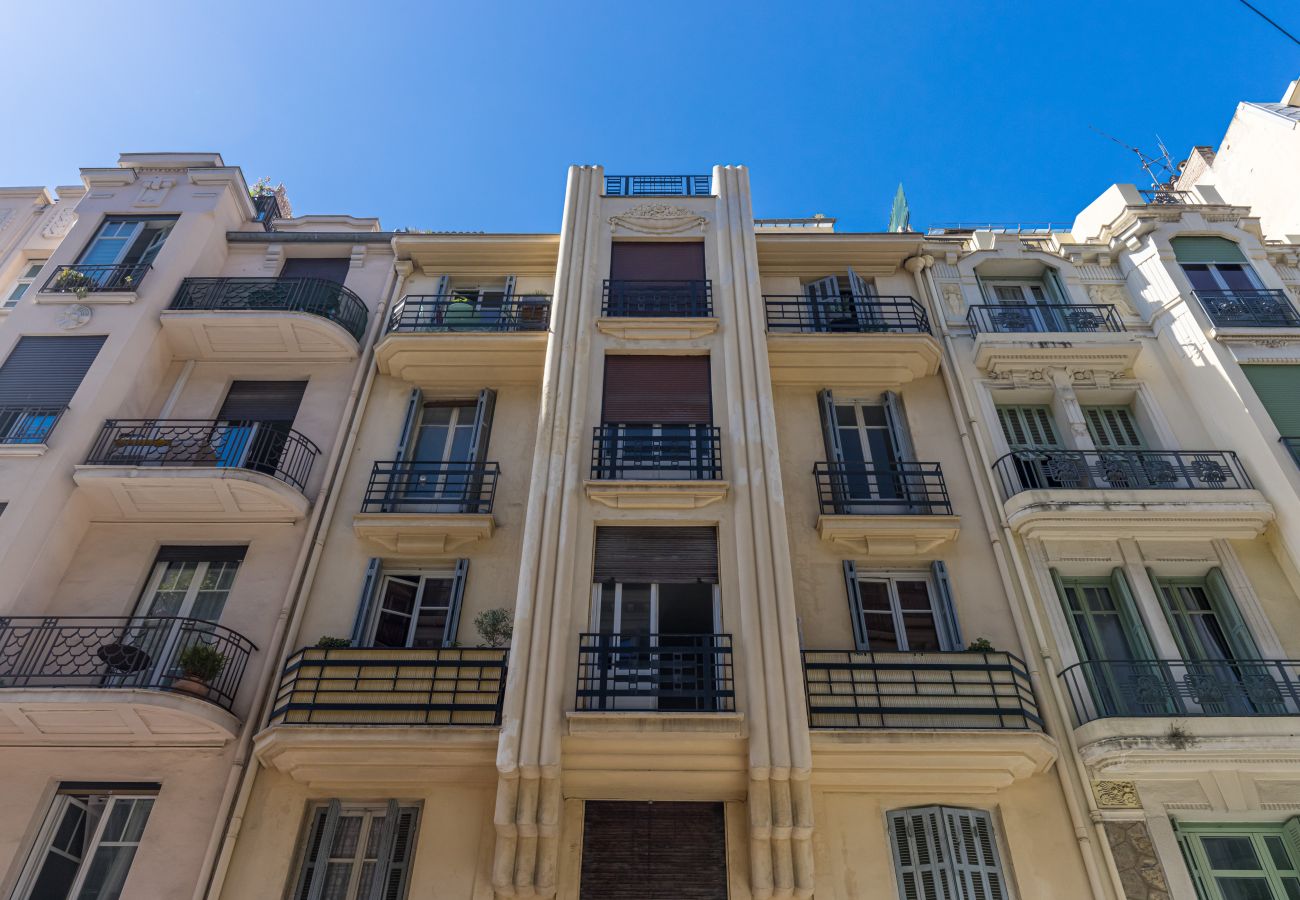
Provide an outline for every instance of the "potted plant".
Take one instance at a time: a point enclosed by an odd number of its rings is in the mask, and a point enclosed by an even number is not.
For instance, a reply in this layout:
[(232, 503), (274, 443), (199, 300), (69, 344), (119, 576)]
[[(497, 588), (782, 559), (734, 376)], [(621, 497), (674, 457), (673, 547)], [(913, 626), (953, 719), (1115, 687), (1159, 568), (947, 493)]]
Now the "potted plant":
[(227, 661), (225, 655), (210, 645), (199, 643), (186, 648), (178, 655), (178, 663), (183, 675), (172, 682), (173, 689), (201, 697), (207, 697), (209, 693), (209, 684), (223, 671)]
[(315, 644), (315, 648), (328, 650), (333, 649), (345, 649), (351, 647), (352, 643), (349, 638), (345, 638), (333, 636), (321, 636)]
[(493, 608), (482, 612), (474, 619), (474, 624), (486, 647), (500, 648), (508, 645), (513, 633), (512, 613), (504, 608)]
[(66, 268), (55, 278), (55, 286), (59, 291), (73, 293), (80, 299), (84, 299), (94, 285), (92, 277), (73, 268)]

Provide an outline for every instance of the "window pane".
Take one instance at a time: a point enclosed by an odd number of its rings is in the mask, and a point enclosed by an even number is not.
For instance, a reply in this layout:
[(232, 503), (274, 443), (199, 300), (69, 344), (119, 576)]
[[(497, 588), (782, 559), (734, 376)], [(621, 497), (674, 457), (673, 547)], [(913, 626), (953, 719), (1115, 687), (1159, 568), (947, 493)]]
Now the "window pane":
[(904, 614), (903, 619), (907, 640), (908, 649), (915, 652), (928, 651), (937, 651), (941, 649), (936, 625), (932, 612)]
[(383, 609), (407, 615), (413, 614), (418, 590), (418, 578), (394, 578), (387, 579), (382, 605)]
[(351, 862), (339, 863), (332, 862), (327, 865), (325, 875), (325, 885), (322, 895), (322, 900), (350, 900), (347, 896), (347, 889), (350, 879), (352, 867)]
[(1243, 265), (1219, 264), (1217, 268), (1224, 281), (1231, 290), (1255, 290), (1255, 284)]
[(914, 580), (905, 581), (901, 580), (896, 583), (900, 606), (903, 611), (930, 611), (931, 605), (928, 583), (924, 581)]
[(361, 830), (364, 820), (363, 816), (357, 815), (343, 815), (339, 819), (330, 851), (330, 858), (350, 858), (354, 856), (359, 842)]
[(434, 648), (443, 646), (448, 622), (448, 612), (446, 608), (440, 609), (422, 609), (418, 617), (411, 643), (412, 648)]
[(1283, 880), (1283, 885), (1286, 892), (1286, 900), (1300, 900), (1300, 880), (1289, 878)]
[(1273, 895), (1267, 880), (1262, 878), (1216, 877), (1216, 882), (1224, 900), (1277, 900)]
[(1213, 870), (1260, 870), (1261, 866), (1250, 837), (1241, 836), (1207, 837), (1201, 839), (1207, 858)]
[(631, 635), (648, 634), (652, 632), (650, 595), (652, 590), (649, 584), (625, 584), (622, 588), (622, 609), (620, 633)]
[(864, 610), (889, 612), (891, 607), (889, 598), (887, 582), (879, 581), (860, 581), (859, 590)]
[(1266, 836), (1265, 843), (1274, 866), (1286, 872), (1295, 868), (1280, 837), (1274, 836)]
[(373, 643), (375, 647), (398, 648), (406, 646), (410, 621), (409, 617), (385, 611), (380, 613), (377, 623)]
[(121, 895), (124, 883), (136, 850), (135, 845), (119, 845), (105, 846), (101, 845), (96, 851), (87, 871), (82, 887), (77, 896), (77, 900), (117, 900)]
[(1201, 291), (1211, 291), (1220, 290), (1219, 285), (1207, 265), (1197, 264), (1189, 264), (1182, 267), (1194, 290)]
[(874, 652), (881, 652), (896, 651), (900, 649), (895, 629), (893, 614), (885, 613), (866, 613), (864, 617), (869, 649)]

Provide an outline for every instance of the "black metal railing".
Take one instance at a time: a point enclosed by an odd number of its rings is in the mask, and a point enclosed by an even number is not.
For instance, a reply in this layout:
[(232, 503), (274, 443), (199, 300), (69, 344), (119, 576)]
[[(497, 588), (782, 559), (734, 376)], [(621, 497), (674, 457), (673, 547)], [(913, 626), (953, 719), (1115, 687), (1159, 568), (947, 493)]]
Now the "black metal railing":
[(1287, 448), (1296, 464), (1300, 466), (1300, 437), (1290, 436), (1282, 436), (1279, 441)]
[(360, 648), (303, 648), (290, 657), (283, 672), (269, 719), (269, 725), (500, 725), (508, 649), (486, 648)]
[(309, 439), (285, 425), (275, 422), (141, 419), (137, 420), (107, 420), (86, 461), (88, 465), (237, 468), (267, 474), (303, 491), (320, 448)]
[(764, 295), (768, 332), (825, 333), (930, 333), (931, 329), (925, 309), (911, 296), (844, 295), (837, 299), (813, 299), (803, 295)]
[(44, 444), (67, 408), (66, 406), (0, 406), (0, 445), (35, 444)]
[(1164, 660), (1084, 661), (1068, 667), (1060, 673), (1073, 707), (1076, 726), (1106, 717), (1197, 716), (1300, 716), (1300, 677), (1296, 676), (1300, 660), (1250, 660)]
[(900, 462), (889, 463), (857, 462), (818, 462), (814, 471), (821, 513), (825, 515), (918, 514), (952, 515), (952, 507), (940, 464), (932, 462)]
[(252, 198), (255, 211), (255, 220), (263, 225), (265, 231), (272, 231), (274, 219), (285, 217), (281, 208), (277, 193), (273, 191), (265, 191)]
[(1300, 327), (1300, 316), (1283, 290), (1229, 290), (1209, 291), (1199, 290), (1193, 291), (1214, 324), (1219, 327), (1242, 327), (1289, 328)]
[(594, 427), (591, 478), (599, 480), (714, 480), (721, 479), (720, 428), (704, 424), (662, 425), (650, 424), (606, 424)]
[(127, 292), (137, 290), (151, 268), (151, 264), (122, 264), (118, 265), (65, 265), (57, 267), (41, 290), (53, 293), (69, 293), (79, 295), (98, 292)]
[(731, 634), (641, 634), (631, 635), (584, 633), (579, 636), (577, 706), (578, 710), (667, 711), (717, 712), (735, 710), (735, 699)]
[(471, 462), (375, 461), (362, 504), (362, 513), (439, 513), (488, 514), (492, 512), (495, 490), (499, 474), (499, 465), (495, 462)]
[(1004, 499), (1026, 490), (1045, 489), (1098, 490), (1102, 489), (1161, 490), (1249, 489), (1253, 484), (1236, 455), (1230, 451), (1144, 451), (1122, 450), (1088, 451), (1056, 449), (1013, 451), (998, 459), (993, 467), (1001, 482)]
[(1123, 332), (1125, 328), (1114, 306), (1109, 304), (1093, 305), (1049, 304), (1010, 304), (996, 305), (971, 305), (966, 319), (973, 334), (986, 333), (1028, 333), (1057, 332), (1076, 333)]
[[(258, 648), (249, 640), (231, 629), (204, 620), (170, 617), (76, 617), (0, 617), (0, 688), (150, 689), (183, 692), (204, 699), (230, 711), (251, 654)], [(180, 664), (182, 654), (196, 646), (210, 647), (222, 656), (220, 671), (208, 681), (186, 678)]]
[(887, 728), (1000, 729), (1041, 730), (1043, 726), (1025, 663), (1013, 654), (1002, 652), (872, 652), (805, 650), (803, 656), (810, 727), (817, 728)]
[(1159, 188), (1150, 190), (1140, 190), (1139, 192), (1148, 205), (1190, 205), (1196, 202), (1194, 195), (1189, 191)]
[(603, 287), (602, 315), (608, 317), (709, 317), (713, 315), (711, 280), (605, 280)]
[(608, 196), (707, 196), (711, 194), (711, 175), (605, 175), (604, 180), (604, 193)]
[(305, 312), (324, 318), (341, 326), (358, 342), (364, 337), (367, 315), (365, 303), (351, 290), (331, 280), (314, 278), (185, 278), (170, 306), (173, 310), (265, 311)]
[(508, 296), (495, 303), (483, 303), (453, 294), (404, 296), (395, 306), (388, 320), (388, 332), (534, 332), (545, 331), (548, 327), (551, 302), (550, 295)]

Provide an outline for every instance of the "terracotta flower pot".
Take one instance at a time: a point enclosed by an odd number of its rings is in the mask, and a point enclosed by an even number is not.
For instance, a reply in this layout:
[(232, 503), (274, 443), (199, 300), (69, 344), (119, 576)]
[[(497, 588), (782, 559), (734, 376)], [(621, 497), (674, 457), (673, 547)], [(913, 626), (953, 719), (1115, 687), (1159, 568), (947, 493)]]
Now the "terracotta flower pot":
[(183, 676), (172, 681), (172, 689), (178, 691), (202, 698), (207, 698), (209, 695), (209, 685), (205, 682), (196, 678), (188, 676)]

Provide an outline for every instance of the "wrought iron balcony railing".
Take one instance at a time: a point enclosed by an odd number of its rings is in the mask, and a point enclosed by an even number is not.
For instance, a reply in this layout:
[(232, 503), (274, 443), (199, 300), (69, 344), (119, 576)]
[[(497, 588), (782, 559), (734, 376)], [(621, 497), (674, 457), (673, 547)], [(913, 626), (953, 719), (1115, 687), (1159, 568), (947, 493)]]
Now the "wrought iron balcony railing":
[(1196, 202), (1193, 192), (1169, 189), (1155, 189), (1153, 190), (1140, 190), (1139, 192), (1148, 205), (1190, 205)]
[(57, 267), (42, 288), (43, 292), (76, 294), (80, 296), (86, 293), (105, 292), (128, 292), (137, 290), (151, 268), (151, 264), (125, 264), (121, 265), (66, 265)]
[(174, 310), (255, 311), (278, 311), (310, 313), (338, 324), (359, 342), (364, 337), (367, 315), (366, 305), (354, 292), (334, 281), (314, 278), (185, 278), (170, 307)]
[(1047, 489), (1091, 490), (1113, 489), (1136, 490), (1180, 490), (1247, 489), (1253, 487), (1250, 479), (1235, 453), (1228, 451), (1144, 451), (1122, 450), (1090, 451), (1043, 449), (1012, 451), (995, 462), (994, 469), (1000, 479), (1004, 500), (1026, 490)]
[(713, 316), (711, 280), (605, 280), (603, 288), (602, 315), (608, 317), (708, 317)]
[(497, 462), (469, 462), (377, 461), (373, 466), (362, 505), (362, 513), (436, 513), (491, 514), (499, 471)]
[(362, 647), (337, 649), (305, 648), (292, 655), (285, 666), (269, 719), (269, 725), (500, 725), (508, 649), (486, 648), (396, 648)]
[(1199, 290), (1194, 293), (1216, 327), (1300, 328), (1300, 316), (1283, 290), (1243, 290), (1203, 291)]
[(818, 462), (814, 472), (819, 497), (820, 511), (823, 515), (952, 515), (952, 507), (940, 464), (932, 462), (900, 462), (889, 463), (855, 462)]
[(810, 726), (814, 728), (987, 729), (1041, 730), (1043, 726), (1026, 666), (1017, 656), (1004, 652), (872, 652), (809, 650), (803, 652)]
[(1104, 660), (1080, 662), (1059, 673), (1072, 703), (1076, 725), (1107, 717), (1300, 716), (1300, 660)]
[(721, 478), (720, 429), (716, 426), (701, 424), (672, 425), (636, 424), (607, 424), (594, 427), (591, 478), (599, 480), (715, 480)]
[(404, 296), (395, 306), (388, 320), (388, 331), (399, 333), (426, 332), (430, 333), (483, 332), (538, 332), (547, 330), (551, 304), (550, 295), (509, 296), (496, 303), (480, 303), (455, 294)]
[[(76, 617), (0, 617), (0, 688), (145, 689), (183, 692), (231, 710), (251, 653), (258, 648), (239, 633), (215, 623), (191, 618), (159, 617)], [(195, 646), (207, 646), (221, 655), (220, 671), (206, 681), (186, 677), (180, 663), (182, 654)]]
[(925, 309), (913, 298), (908, 296), (843, 296), (839, 299), (815, 300), (804, 295), (764, 295), (768, 332), (776, 333), (930, 333), (931, 329)]
[(579, 636), (577, 706), (578, 710), (684, 711), (707, 712), (734, 711), (735, 701), (731, 634), (616, 634), (584, 633)]
[(1123, 332), (1125, 328), (1114, 306), (1109, 304), (1097, 305), (1048, 304), (1020, 305), (1009, 304), (999, 305), (971, 305), (966, 319), (973, 334), (986, 333), (1048, 333), (1055, 332), (1076, 333)]
[(319, 448), (311, 440), (290, 428), (274, 422), (140, 419), (136, 420), (107, 420), (86, 461), (88, 465), (157, 467), (238, 468), (266, 474), (304, 491)]
[(0, 445), (32, 445), (45, 443), (61, 416), (66, 410), (66, 406), (0, 406)]
[(604, 179), (604, 193), (608, 196), (707, 196), (711, 194), (711, 175), (607, 175)]

